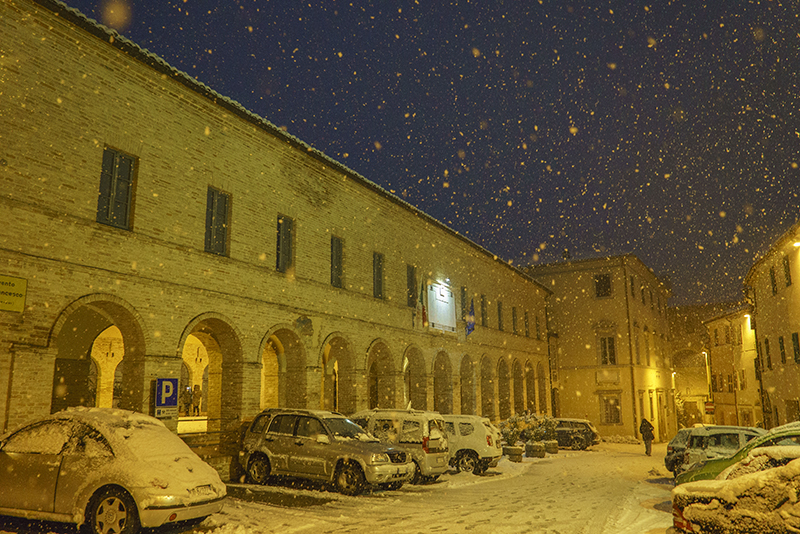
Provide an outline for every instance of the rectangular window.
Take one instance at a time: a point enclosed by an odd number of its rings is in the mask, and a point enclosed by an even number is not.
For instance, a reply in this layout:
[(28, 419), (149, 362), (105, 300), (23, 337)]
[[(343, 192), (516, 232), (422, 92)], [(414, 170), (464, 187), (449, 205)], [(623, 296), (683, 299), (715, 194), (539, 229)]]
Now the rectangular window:
[(518, 333), (517, 326), (517, 309), (516, 307), (512, 307), (512, 333), (516, 335)]
[(745, 390), (746, 388), (746, 379), (745, 370), (740, 370), (739, 373), (739, 389), (741, 390)]
[(417, 280), (417, 270), (415, 266), (407, 264), (407, 307), (416, 307), (418, 303), (418, 291)]
[(788, 256), (783, 256), (783, 266), (785, 281), (785, 286), (790, 286), (792, 283), (791, 272), (790, 261)]
[(641, 287), (641, 301), (644, 306), (646, 304), (645, 289), (643, 285)]
[(615, 340), (613, 336), (600, 338), (600, 350), (601, 364), (606, 365), (616, 365), (615, 344)]
[(293, 227), (293, 219), (287, 216), (282, 215), (278, 215), (277, 222), (276, 268), (277, 271), (285, 273), (290, 271), (293, 267), (293, 240), (294, 236)]
[(764, 347), (767, 366), (767, 368), (771, 370), (772, 366), (769, 341), (768, 339), (764, 339)]
[(730, 344), (731, 342), (731, 333), (730, 326), (725, 324), (724, 328), (725, 344)]
[(503, 315), (503, 306), (501, 301), (498, 301), (497, 304), (498, 327), (499, 330), (504, 330)]
[(100, 185), (99, 187), (96, 222), (124, 229), (131, 229), (131, 219), (133, 188), (133, 180), (135, 164), (134, 158), (123, 154), (113, 149), (106, 147), (103, 153)]
[(485, 295), (480, 295), (481, 321), (481, 325), (486, 328), (488, 325), (487, 308)]
[(538, 317), (538, 313), (535, 318), (535, 324), (536, 338), (537, 340), (541, 340), (541, 325), (539, 315)]
[(797, 333), (792, 333), (792, 342), (793, 346), (794, 358), (795, 363), (800, 363), (800, 339)]
[(601, 395), (601, 401), (602, 423), (605, 424), (617, 424), (621, 423), (620, 395)]
[(375, 251), (373, 254), (373, 296), (380, 299), (384, 298), (384, 255)]
[(524, 323), (525, 335), (526, 337), (530, 337), (530, 332), (529, 315), (528, 311), (524, 311)]
[(781, 363), (784, 364), (786, 363), (786, 354), (784, 340), (783, 336), (779, 336), (778, 340)]
[(653, 294), (652, 290), (647, 291), (649, 292), (650, 306), (652, 310), (654, 307), (654, 301)]
[(595, 276), (595, 287), (596, 297), (600, 298), (603, 297), (609, 297), (611, 294), (611, 276), (608, 274), (600, 274)]
[(712, 373), (711, 378), (711, 388), (712, 392), (716, 392), (718, 391), (717, 380), (717, 375)]
[(230, 201), (230, 195), (224, 193), (212, 187), (208, 187), (207, 196), (206, 222), (205, 241), (205, 251), (223, 256), (227, 256), (227, 232), (229, 216), (228, 212)]
[(715, 328), (714, 331), (714, 340), (715, 346), (719, 346), (719, 333), (717, 328)]
[(461, 319), (466, 322), (468, 317), (469, 312), (468, 305), (468, 299), (467, 290), (466, 286), (461, 286)]
[(635, 278), (632, 274), (630, 277), (630, 283), (631, 297), (634, 298), (636, 297), (635, 284)]
[(728, 381), (727, 388), (729, 393), (733, 393), (735, 384), (734, 385), (733, 375), (729, 374), (728, 377)]
[(340, 238), (335, 236), (331, 236), (331, 283), (332, 287), (343, 288), (343, 240)]
[(772, 294), (775, 295), (777, 294), (777, 284), (775, 271), (774, 267), (770, 267), (769, 272)]

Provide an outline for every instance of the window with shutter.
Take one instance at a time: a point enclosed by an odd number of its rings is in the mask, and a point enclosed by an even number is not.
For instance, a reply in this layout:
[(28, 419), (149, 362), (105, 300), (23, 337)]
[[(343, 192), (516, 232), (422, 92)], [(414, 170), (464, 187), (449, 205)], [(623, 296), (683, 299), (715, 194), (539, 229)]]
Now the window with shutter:
[(277, 226), (276, 270), (285, 273), (291, 270), (293, 266), (293, 219), (284, 215), (278, 215)]
[(134, 158), (113, 149), (105, 147), (103, 155), (100, 184), (99, 189), (96, 221), (103, 224), (129, 230), (131, 226), (130, 218), (131, 213), (133, 190), (133, 178), (135, 165)]
[(209, 187), (207, 193), (206, 225), (205, 240), (205, 251), (223, 256), (227, 255), (228, 231), (228, 215), (230, 195), (224, 193), (212, 187)]
[(374, 251), (373, 256), (373, 296), (376, 298), (384, 298), (384, 286), (383, 288), (384, 277), (383, 270), (384, 258), (383, 254)]
[(343, 288), (343, 239), (332, 235), (331, 240), (331, 285), (338, 288)]

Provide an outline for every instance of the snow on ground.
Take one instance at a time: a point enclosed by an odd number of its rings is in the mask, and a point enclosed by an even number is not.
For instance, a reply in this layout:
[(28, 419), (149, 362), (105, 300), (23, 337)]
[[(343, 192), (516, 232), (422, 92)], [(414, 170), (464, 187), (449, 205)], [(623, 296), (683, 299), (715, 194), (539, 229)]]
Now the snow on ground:
[(229, 499), (223, 512), (208, 519), (200, 529), (213, 534), (230, 534), (358, 532), (466, 532), (576, 534), (663, 534), (671, 524), (670, 505), (671, 476), (662, 465), (666, 444), (655, 446), (651, 458), (644, 455), (643, 446), (619, 443), (603, 443), (587, 451), (566, 451), (541, 459), (526, 459), (520, 464), (504, 459), (484, 477), (452, 472), (442, 476), (437, 483), (417, 486), (407, 485), (398, 491), (378, 491), (355, 497), (347, 497), (331, 491), (292, 488), (282, 485), (258, 486), (229, 484)]

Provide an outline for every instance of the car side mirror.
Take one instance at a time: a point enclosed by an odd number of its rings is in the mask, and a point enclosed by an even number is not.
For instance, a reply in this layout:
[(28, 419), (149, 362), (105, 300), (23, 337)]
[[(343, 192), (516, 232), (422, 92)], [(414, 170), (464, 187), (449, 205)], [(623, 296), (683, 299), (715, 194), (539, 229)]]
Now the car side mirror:
[(330, 439), (327, 435), (323, 434), (318, 434), (316, 439), (317, 443), (325, 444), (329, 444), (330, 443)]

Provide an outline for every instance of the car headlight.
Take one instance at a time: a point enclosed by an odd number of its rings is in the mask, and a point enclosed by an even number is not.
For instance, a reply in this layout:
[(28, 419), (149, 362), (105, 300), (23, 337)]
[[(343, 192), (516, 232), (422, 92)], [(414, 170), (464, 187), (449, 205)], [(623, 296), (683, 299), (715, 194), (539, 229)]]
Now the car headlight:
[(369, 460), (368, 464), (378, 464), (389, 463), (390, 461), (388, 454), (384, 453), (375, 453), (377, 454), (372, 454)]

